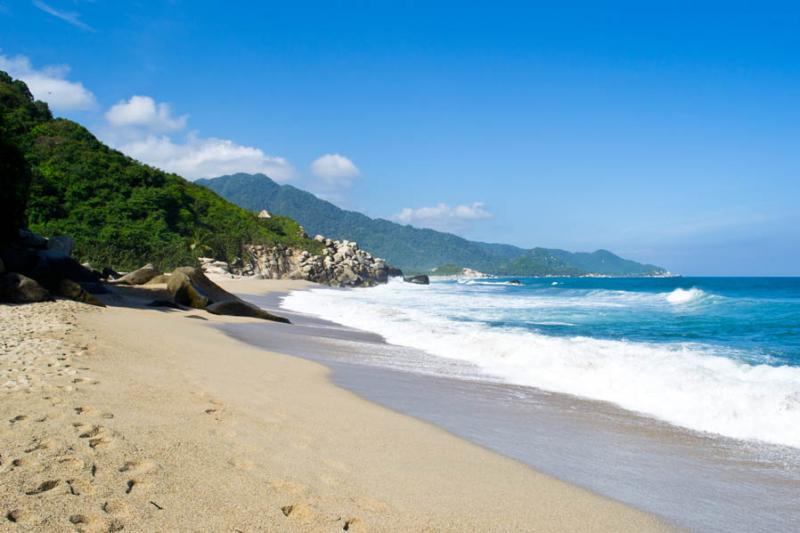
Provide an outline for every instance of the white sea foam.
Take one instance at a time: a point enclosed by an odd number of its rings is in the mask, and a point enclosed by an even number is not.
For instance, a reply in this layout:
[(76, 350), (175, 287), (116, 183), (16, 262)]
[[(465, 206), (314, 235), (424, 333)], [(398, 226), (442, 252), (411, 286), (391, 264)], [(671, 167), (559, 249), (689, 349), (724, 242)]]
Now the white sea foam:
[[(696, 344), (661, 344), (577, 337), (555, 337), (524, 330), (495, 328), (476, 321), (463, 322), (447, 319), (442, 309), (469, 309), (476, 313), (491, 316), (496, 300), (480, 294), (459, 294), (451, 289), (391, 283), (374, 289), (343, 291), (320, 289), (293, 293), (284, 300), (285, 308), (317, 315), (349, 326), (379, 333), (392, 343), (416, 348), (438, 357), (459, 360), (473, 364), (492, 379), (608, 402), (684, 427), (740, 439), (755, 440), (800, 447), (800, 368), (750, 364), (727, 357), (710, 347)], [(587, 307), (603, 307), (622, 296), (612, 291), (598, 291), (595, 295), (587, 294)], [(702, 291), (691, 289), (676, 294), (690, 293), (691, 297), (680, 296), (676, 299), (684, 304), (702, 296)], [(658, 297), (664, 306), (664, 294), (633, 298), (650, 306)], [(523, 304), (516, 299), (508, 299), (505, 310)], [(447, 365), (441, 365), (441, 371), (447, 373)]]
[(487, 281), (471, 279), (466, 280), (459, 280), (458, 283), (466, 285), (473, 285), (496, 286), (516, 286), (520, 283), (513, 283), (509, 281)]
[(704, 291), (697, 288), (684, 289), (680, 288), (677, 288), (666, 295), (666, 300), (672, 304), (683, 304), (698, 300), (705, 295)]

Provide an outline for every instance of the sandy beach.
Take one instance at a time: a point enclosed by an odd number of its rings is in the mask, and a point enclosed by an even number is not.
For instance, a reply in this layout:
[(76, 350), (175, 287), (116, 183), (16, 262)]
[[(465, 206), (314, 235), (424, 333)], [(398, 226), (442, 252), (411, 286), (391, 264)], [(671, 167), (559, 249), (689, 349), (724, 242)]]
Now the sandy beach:
[[(328, 382), (328, 369), (314, 362), (262, 350), (226, 336), (213, 324), (258, 322), (268, 329), (277, 325), (253, 319), (214, 316), (203, 311), (147, 308), (141, 304), (153, 298), (159, 288), (122, 290), (106, 309), (64, 301), (17, 306), (0, 306), (0, 421), (0, 499), (3, 531), (655, 531), (669, 528), (652, 516), (539, 473), (526, 466), (469, 443), (431, 425), (375, 405)], [(229, 280), (224, 288), (244, 295), (304, 288), (306, 282)]]

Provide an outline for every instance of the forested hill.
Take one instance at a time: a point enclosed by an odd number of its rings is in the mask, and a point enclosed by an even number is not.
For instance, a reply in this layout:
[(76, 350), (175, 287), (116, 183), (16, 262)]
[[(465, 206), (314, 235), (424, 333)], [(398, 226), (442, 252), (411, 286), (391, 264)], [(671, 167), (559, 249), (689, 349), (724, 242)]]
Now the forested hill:
[(592, 253), (573, 253), (556, 249), (535, 248), (530, 250), (504, 244), (493, 244), (470, 241), (452, 234), (400, 224), (382, 219), (373, 219), (357, 212), (344, 210), (307, 192), (289, 185), (279, 185), (263, 174), (236, 174), (196, 182), (213, 190), (230, 201), (253, 212), (265, 209), (273, 213), (291, 217), (303, 225), (309, 234), (319, 233), (333, 238), (355, 240), (365, 249), (388, 260), (390, 264), (409, 271), (428, 271), (446, 264), (472, 268), (485, 272), (518, 276), (531, 275), (577, 275), (594, 274), (627, 276), (664, 274), (666, 270), (653, 265), (646, 265), (621, 258), (603, 249)]
[(3, 204), (18, 210), (14, 217), (35, 232), (46, 236), (69, 235), (76, 240), (76, 257), (100, 267), (108, 265), (125, 271), (150, 261), (162, 268), (193, 264), (200, 254), (230, 260), (240, 255), (244, 244), (284, 244), (315, 250), (320, 244), (301, 236), (298, 223), (284, 217), (261, 220), (252, 213), (225, 200), (207, 188), (193, 184), (178, 176), (147, 166), (103, 144), (86, 129), (73, 121), (53, 117), (46, 104), (35, 100), (25, 84), (0, 71), (0, 144), (3, 154), (18, 154), (19, 163), (13, 171), (6, 168), (8, 161), (3, 161)]

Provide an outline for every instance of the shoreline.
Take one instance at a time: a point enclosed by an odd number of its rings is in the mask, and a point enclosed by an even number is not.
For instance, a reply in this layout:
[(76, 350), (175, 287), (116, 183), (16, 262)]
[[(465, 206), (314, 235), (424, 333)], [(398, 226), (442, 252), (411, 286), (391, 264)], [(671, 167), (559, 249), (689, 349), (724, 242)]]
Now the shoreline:
[[(309, 336), (259, 335), (258, 329), (229, 325), (223, 328), (235, 337), (258, 346), (304, 357), (322, 363), (333, 370), (332, 381), (370, 401), (430, 423), (460, 438), (519, 461), (549, 475), (660, 516), (674, 524), (696, 530), (724, 530), (745, 526), (752, 531), (785, 529), (797, 524), (800, 514), (791, 511), (800, 479), (800, 452), (785, 446), (748, 442), (682, 428), (605, 402), (510, 384), (489, 378), (477, 368), (439, 368), (441, 364), (454, 364), (417, 349), (389, 343), (379, 335), (303, 314), (289, 315), (296, 324), (308, 329)], [(281, 299), (275, 296), (258, 300), (264, 308), (287, 312), (280, 304)]]
[[(217, 529), (311, 531), (384, 531), (533, 530), (638, 531), (671, 529), (660, 519), (546, 475), (419, 420), (389, 410), (333, 384), (328, 368), (305, 359), (264, 351), (233, 339), (211, 324), (258, 324), (267, 330), (288, 326), (249, 319), (213, 316), (203, 312), (141, 309), (141, 303), (125, 294), (110, 308), (99, 310), (77, 306), (57, 348), (77, 375), (47, 376), (27, 390), (4, 391), (0, 409), (9, 427), (2, 437), (2, 512), (24, 527), (88, 531), (174, 529)], [(258, 280), (258, 293), (297, 288), (298, 283)], [(32, 320), (66, 306), (66, 302), (28, 306)], [(2, 319), (28, 332), (30, 324), (6, 316)], [(236, 280), (226, 287), (240, 293), (252, 292)], [(40, 342), (21, 351), (47, 351)]]

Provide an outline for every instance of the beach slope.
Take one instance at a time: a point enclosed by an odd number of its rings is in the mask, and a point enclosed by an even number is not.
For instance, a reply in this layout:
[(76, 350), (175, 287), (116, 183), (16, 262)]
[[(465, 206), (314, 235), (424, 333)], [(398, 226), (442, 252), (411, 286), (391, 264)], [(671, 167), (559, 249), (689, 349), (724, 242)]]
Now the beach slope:
[[(660, 531), (668, 528), (656, 518), (534, 471), (528, 467), (463, 441), (429, 424), (379, 407), (329, 383), (327, 368), (306, 360), (268, 352), (227, 337), (215, 324), (256, 320), (215, 316), (201, 311), (143, 308), (146, 298), (124, 297), (103, 309), (63, 301), (22, 306), (0, 306), (2, 372), (0, 382), (0, 510), (3, 530), (94, 531)], [(268, 281), (232, 283), (225, 288), (245, 293), (302, 289), (303, 282)], [(263, 321), (263, 328), (292, 327)]]

